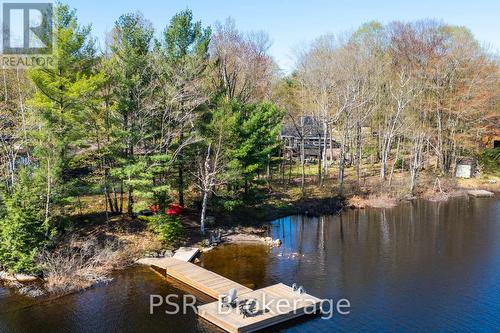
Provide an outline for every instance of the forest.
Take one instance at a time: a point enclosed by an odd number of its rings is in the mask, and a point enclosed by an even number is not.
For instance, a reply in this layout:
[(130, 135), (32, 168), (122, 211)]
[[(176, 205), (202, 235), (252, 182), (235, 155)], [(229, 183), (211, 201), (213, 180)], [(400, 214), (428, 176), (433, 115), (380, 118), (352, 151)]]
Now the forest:
[[(191, 209), (203, 235), (207, 218), (214, 210), (228, 215), (242, 208), (266, 201), (273, 193), (294, 191), (299, 198), (313, 197), (318, 190), (326, 197), (349, 196), (356, 193), (391, 193), (414, 197), (426, 181), (435, 184), (452, 177), (457, 160), (464, 156), (480, 156), (486, 152), (493, 162), (492, 171), (498, 176), (499, 149), (484, 149), (498, 132), (500, 115), (498, 105), (499, 70), (498, 57), (478, 42), (467, 28), (431, 20), (389, 23), (367, 22), (353, 32), (323, 35), (298, 50), (294, 70), (287, 74), (279, 69), (269, 52), (272, 42), (265, 32), (243, 32), (230, 17), (211, 27), (204, 25), (189, 9), (178, 13), (161, 27), (155, 27), (139, 12), (120, 15), (104, 42), (99, 43), (92, 34), (91, 26), (79, 24), (77, 12), (62, 3), (55, 6), (53, 62), (50, 66), (27, 68), (2, 68), (0, 95), (0, 266), (11, 272), (36, 273), (43, 271), (44, 260), (75, 228), (75, 215), (81, 223), (83, 196), (100, 203), (103, 222), (135, 219), (146, 211), (159, 211), (151, 227), (169, 242), (182, 233), (180, 221), (160, 214), (172, 203)], [(315, 161), (306, 160), (304, 117), (311, 117), (320, 130), (317, 134), (323, 147)], [(300, 142), (298, 159), (287, 158), (280, 136), (283, 125), (293, 126)]]

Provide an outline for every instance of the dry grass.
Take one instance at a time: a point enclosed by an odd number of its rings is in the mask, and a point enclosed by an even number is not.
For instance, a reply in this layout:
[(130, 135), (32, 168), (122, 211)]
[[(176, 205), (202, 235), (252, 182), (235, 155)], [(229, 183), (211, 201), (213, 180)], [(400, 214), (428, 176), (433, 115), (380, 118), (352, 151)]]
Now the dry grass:
[(85, 240), (72, 238), (54, 251), (42, 253), (39, 259), (39, 263), (43, 270), (45, 283), (44, 287), (47, 293), (61, 295), (84, 289), (96, 284), (110, 280), (110, 274), (115, 270), (124, 268), (129, 266), (146, 251), (160, 247), (154, 237), (142, 235), (122, 235), (118, 237), (114, 235), (106, 237), (95, 237)]
[(100, 245), (93, 239), (83, 243), (73, 240), (65, 247), (54, 252), (46, 252), (41, 255), (40, 261), (45, 277), (45, 287), (47, 291), (52, 294), (64, 294), (70, 292), (87, 288), (96, 283), (108, 280), (109, 274), (124, 257), (123, 252), (123, 246), (118, 242), (108, 242), (104, 245)]
[(459, 196), (464, 194), (463, 190), (458, 189), (457, 180), (454, 178), (436, 178), (432, 183), (429, 178), (428, 182), (427, 180), (426, 186), (422, 186), (421, 192), (419, 196), (427, 200), (437, 202), (443, 201), (447, 201), (449, 198)]
[(354, 195), (347, 200), (347, 206), (353, 208), (359, 208), (363, 209), (367, 207), (367, 199), (361, 196), (355, 195)]
[(355, 195), (351, 197), (348, 201), (347, 206), (355, 208), (364, 208), (368, 207), (379, 208), (391, 208), (397, 206), (397, 200), (394, 198), (386, 194), (373, 194), (366, 197)]
[(500, 192), (500, 178), (492, 176), (488, 177), (463, 179), (458, 180), (459, 186), (466, 189), (481, 189), (490, 191), (495, 192)]
[(430, 190), (428, 190), (422, 194), (422, 199), (423, 197), (426, 201), (427, 200), (435, 202), (447, 201), (448, 200), (450, 196), (448, 193), (444, 192), (437, 192)]

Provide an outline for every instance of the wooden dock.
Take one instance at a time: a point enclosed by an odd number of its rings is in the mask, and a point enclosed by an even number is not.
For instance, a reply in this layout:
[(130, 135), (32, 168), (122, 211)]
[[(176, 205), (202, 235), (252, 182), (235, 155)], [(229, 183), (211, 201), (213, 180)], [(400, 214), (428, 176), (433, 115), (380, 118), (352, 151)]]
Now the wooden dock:
[(187, 262), (189, 262), (194, 259), (195, 256), (199, 253), (199, 249), (197, 248), (186, 247), (182, 247), (177, 250), (173, 256), (173, 258)]
[[(232, 333), (253, 332), (307, 314), (313, 313), (319, 309), (322, 300), (305, 293), (301, 294), (292, 291), (292, 288), (281, 283), (257, 290), (253, 290), (211, 271), (205, 269), (192, 263), (173, 258), (148, 258), (140, 261), (140, 263), (149, 265), (163, 275), (171, 277), (187, 285), (208, 295), (218, 301), (198, 306), (198, 313), (200, 317), (225, 330)], [(257, 305), (255, 311), (252, 315), (245, 317), (235, 308), (226, 308), (226, 311), (219, 311), (219, 304), (218, 300), (221, 295), (227, 295), (228, 291), (233, 288), (237, 290), (237, 302), (244, 302), (248, 300), (255, 300)]]
[(237, 290), (238, 295), (247, 293), (253, 290), (222, 276), (189, 262), (185, 262), (174, 258), (163, 258), (162, 260), (152, 264), (152, 267), (164, 274), (174, 278), (214, 298), (218, 299), (220, 295), (227, 294), (228, 290), (233, 288)]
[(471, 196), (476, 197), (493, 197), (494, 195), (494, 193), (489, 191), (483, 190), (470, 190), (466, 192)]
[(244, 333), (257, 331), (306, 314), (312, 314), (319, 310), (321, 304), (321, 300), (313, 296), (306, 294), (300, 294), (293, 292), (291, 288), (281, 283), (244, 294), (238, 297), (239, 302), (244, 302), (248, 300), (255, 300), (257, 304), (254, 314), (244, 317), (236, 308), (232, 309), (225, 308), (226, 312), (220, 310), (218, 301), (203, 305), (198, 307), (198, 314), (203, 318), (231, 333)]

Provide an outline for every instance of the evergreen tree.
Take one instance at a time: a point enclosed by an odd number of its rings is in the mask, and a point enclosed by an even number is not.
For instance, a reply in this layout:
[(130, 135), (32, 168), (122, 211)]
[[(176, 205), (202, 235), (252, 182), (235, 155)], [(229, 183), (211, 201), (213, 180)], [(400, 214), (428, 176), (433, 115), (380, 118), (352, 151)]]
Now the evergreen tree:
[(4, 195), (0, 200), (3, 204), (2, 214), (0, 216), (0, 262), (3, 267), (9, 271), (31, 273), (38, 271), (35, 263), (36, 257), (40, 251), (48, 244), (53, 233), (48, 221), (44, 215), (44, 207), (45, 203), (40, 194), (43, 189), (43, 184), (39, 176), (21, 172), (13, 188), (13, 192), (11, 196)]
[(235, 159), (231, 165), (233, 169), (239, 169), (244, 184), (243, 186), (246, 194), (250, 186), (260, 171), (264, 170), (269, 162), (270, 156), (275, 153), (279, 142), (279, 133), (284, 113), (273, 104), (268, 102), (264, 102), (259, 104), (240, 106), (240, 118), (237, 130), (238, 143), (235, 147), (233, 153)]
[(71, 149), (73, 152), (83, 137), (82, 124), (84, 120), (84, 111), (89, 105), (89, 101), (93, 99), (96, 89), (102, 79), (101, 75), (93, 73), (93, 66), (96, 61), (94, 43), (90, 36), (90, 26), (79, 26), (75, 12), (66, 5), (58, 4), (55, 8), (53, 37), (55, 41), (53, 52), (53, 66), (32, 69), (29, 74), (36, 88), (35, 95), (27, 102), (38, 112), (40, 128), (34, 133), (35, 139), (34, 157), (38, 160), (39, 168), (38, 172), (44, 174), (46, 189), (43, 194), (45, 198), (45, 219), (49, 220), (51, 209), (50, 205), (54, 195), (64, 196), (64, 189), (62, 175), (71, 157)]
[(127, 187), (128, 199), (127, 213), (132, 216), (134, 208), (134, 189), (138, 184), (134, 179), (140, 176), (143, 165), (137, 156), (137, 150), (145, 147), (139, 147), (140, 142), (143, 142), (150, 126), (150, 118), (146, 110), (148, 102), (147, 98), (150, 94), (151, 73), (148, 64), (154, 30), (149, 22), (145, 20), (141, 14), (135, 13), (122, 15), (115, 24), (113, 32), (113, 41), (111, 46), (112, 54), (114, 89), (117, 111), (121, 119), (120, 131), (116, 133), (121, 152), (118, 157), (116, 166), (112, 171), (112, 175), (121, 182), (121, 190), (123, 194), (123, 183)]
[(208, 49), (210, 41), (211, 29), (207, 28), (203, 29), (200, 21), (194, 22), (192, 12), (188, 9), (175, 15), (171, 20), (169, 25), (163, 33), (163, 45), (165, 61), (165, 70), (163, 74), (167, 79), (169, 89), (174, 92), (175, 96), (170, 93), (168, 99), (173, 112), (180, 114), (175, 118), (180, 121), (172, 126), (180, 126), (180, 134), (176, 143), (179, 148), (177, 156), (178, 172), (178, 188), (179, 204), (184, 206), (185, 172), (185, 158), (188, 152), (183, 148), (192, 132), (192, 124), (196, 116), (195, 111), (207, 100), (208, 94), (203, 81), (208, 63)]

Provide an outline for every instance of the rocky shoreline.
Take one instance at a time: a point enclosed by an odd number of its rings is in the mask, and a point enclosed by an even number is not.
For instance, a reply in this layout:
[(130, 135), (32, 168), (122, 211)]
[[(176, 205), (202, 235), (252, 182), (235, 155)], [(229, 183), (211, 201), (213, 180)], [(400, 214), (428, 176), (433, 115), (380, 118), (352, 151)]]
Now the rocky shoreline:
[(12, 274), (5, 271), (0, 271), (0, 281), (13, 282), (25, 283), (34, 282), (38, 280), (39, 278), (35, 276), (24, 274)]
[[(273, 239), (267, 235), (268, 231), (267, 225), (259, 228), (251, 227), (239, 227), (223, 229), (221, 228), (213, 230), (207, 233), (207, 237), (200, 242), (185, 243), (182, 247), (196, 247), (200, 249), (200, 252), (207, 252), (212, 250), (216, 247), (228, 244), (250, 244), (248, 243), (259, 244), (271, 247), (277, 247), (281, 246), (282, 242), (280, 239)], [(165, 249), (158, 251), (149, 251), (143, 257), (135, 261), (140, 263), (143, 259), (154, 258), (172, 257), (175, 251)]]

